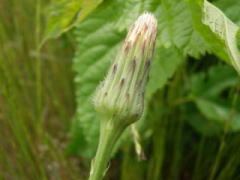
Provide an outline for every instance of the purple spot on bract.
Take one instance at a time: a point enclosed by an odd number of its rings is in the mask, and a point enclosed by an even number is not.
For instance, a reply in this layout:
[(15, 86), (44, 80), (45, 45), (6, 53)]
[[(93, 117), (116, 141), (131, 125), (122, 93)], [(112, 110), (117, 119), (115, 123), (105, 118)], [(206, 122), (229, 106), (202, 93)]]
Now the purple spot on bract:
[(140, 36), (141, 36), (141, 32), (139, 32), (136, 36), (134, 43), (135, 45), (138, 41)]
[(145, 64), (146, 68), (149, 68), (150, 64), (151, 66), (151, 61), (152, 60), (148, 59)]
[(129, 51), (130, 47), (130, 43), (128, 42), (126, 42), (126, 44), (124, 48), (124, 52), (127, 54)]
[(147, 31), (148, 27), (146, 23), (144, 23), (143, 30), (145, 33)]
[(125, 82), (125, 79), (123, 77), (120, 82), (120, 88), (122, 88)]
[(132, 61), (132, 70), (134, 73), (136, 66), (136, 61), (135, 57)]
[(100, 86), (102, 89), (104, 87), (105, 83), (103, 81)]
[(112, 72), (114, 73), (112, 74), (115, 74), (117, 70), (117, 64), (114, 64)]
[(142, 55), (144, 55), (146, 44), (146, 40), (144, 40), (142, 47)]

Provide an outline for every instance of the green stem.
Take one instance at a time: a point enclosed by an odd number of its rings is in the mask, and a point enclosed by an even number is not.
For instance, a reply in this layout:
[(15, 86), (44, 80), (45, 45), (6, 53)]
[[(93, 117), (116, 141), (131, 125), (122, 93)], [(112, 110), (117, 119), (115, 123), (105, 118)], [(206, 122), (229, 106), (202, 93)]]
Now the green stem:
[(112, 151), (118, 139), (124, 130), (126, 128), (118, 124), (118, 126), (113, 124), (111, 120), (107, 120), (109, 121), (102, 121), (101, 124), (100, 135), (100, 139), (97, 151), (93, 165), (91, 168), (89, 180), (101, 180), (103, 177), (107, 168), (108, 163), (111, 157)]
[[(237, 93), (235, 93), (232, 101), (232, 105), (231, 110), (229, 114), (228, 119), (224, 119), (225, 121), (223, 122), (225, 122), (223, 135), (221, 139), (221, 143), (217, 154), (216, 157), (215, 162), (212, 169), (210, 176), (210, 178), (208, 179), (212, 180), (214, 179), (222, 157), (222, 153), (226, 143), (225, 141), (226, 137), (227, 134), (229, 129), (229, 125), (226, 123), (229, 122), (232, 120), (234, 113), (234, 108), (236, 105), (239, 94)], [(238, 85), (236, 89), (238, 92), (239, 87)]]
[(42, 64), (40, 56), (40, 45), (41, 27), (41, 0), (37, 0), (36, 2), (36, 6), (35, 23), (36, 21), (35, 30), (35, 36), (36, 60), (35, 68), (36, 82), (36, 117), (38, 118), (37, 129), (37, 130), (41, 132), (41, 122), (42, 104), (42, 70), (41, 68)]
[[(162, 169), (164, 157), (165, 151), (165, 144), (166, 136), (165, 138), (166, 132), (166, 123), (164, 118), (162, 118), (161, 121), (156, 123), (154, 127), (153, 142), (153, 156), (150, 161), (150, 163), (148, 177), (149, 180), (158, 180), (162, 179)], [(157, 119), (158, 121), (160, 120), (158, 119)]]
[(218, 152), (216, 156), (214, 164), (211, 172), (209, 180), (213, 180), (215, 177), (217, 170), (219, 166), (220, 161), (222, 156), (223, 148), (224, 150), (225, 143), (224, 139), (222, 139)]
[(204, 134), (201, 138), (200, 144), (199, 144), (198, 148), (197, 157), (193, 173), (193, 177), (191, 178), (194, 180), (198, 180), (200, 177), (198, 175), (200, 171), (201, 160), (202, 160), (203, 155), (203, 151), (205, 147), (204, 148), (206, 138), (205, 138)]

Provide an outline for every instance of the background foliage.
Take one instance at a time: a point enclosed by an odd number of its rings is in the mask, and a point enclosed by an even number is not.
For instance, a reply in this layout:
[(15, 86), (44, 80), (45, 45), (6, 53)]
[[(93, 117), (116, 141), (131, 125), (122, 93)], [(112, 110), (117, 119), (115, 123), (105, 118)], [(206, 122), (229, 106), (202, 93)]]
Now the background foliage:
[[(215, 0), (210, 2), (202, 0), (128, 0), (124, 1), (118, 0), (68, 0), (54, 1), (50, 3), (46, 0), (39, 0), (35, 2), (27, 0), (3, 0), (0, 6), (0, 38), (1, 42), (0, 63), (0, 138), (0, 179), (52, 179), (86, 179), (90, 162), (95, 153), (98, 141), (98, 125), (99, 120), (94, 111), (92, 104), (92, 95), (98, 84), (103, 78), (126, 34), (128, 28), (137, 17), (146, 10), (154, 13), (158, 20), (158, 30), (157, 45), (146, 96), (145, 116), (137, 123), (137, 130), (141, 134), (139, 142), (135, 142), (131, 134), (126, 132), (115, 154), (109, 170), (108, 179), (147, 179), (151, 180), (166, 179), (189, 179), (198, 180), (202, 179), (235, 180), (239, 179), (240, 158), (239, 149), (240, 110), (239, 89), (240, 53), (237, 45), (240, 20), (240, 5), (238, 0)], [(134, 143), (140, 143), (146, 157), (146, 161), (140, 161), (135, 152)]]

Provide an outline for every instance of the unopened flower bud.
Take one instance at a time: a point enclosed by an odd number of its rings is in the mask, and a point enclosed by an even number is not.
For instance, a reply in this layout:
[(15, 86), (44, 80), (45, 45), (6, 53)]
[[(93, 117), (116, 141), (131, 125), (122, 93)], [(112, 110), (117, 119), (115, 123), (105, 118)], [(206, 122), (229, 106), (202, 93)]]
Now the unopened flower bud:
[(151, 13), (145, 13), (140, 16), (130, 28), (126, 38), (115, 60), (110, 68), (108, 73), (104, 81), (100, 85), (95, 95), (94, 99), (94, 103), (96, 111), (105, 116), (112, 117), (119, 119), (124, 119), (128, 125), (129, 124), (137, 120), (141, 117), (143, 111), (144, 103), (144, 95), (146, 84), (148, 80), (149, 72), (154, 50), (157, 31), (157, 22), (155, 18)]

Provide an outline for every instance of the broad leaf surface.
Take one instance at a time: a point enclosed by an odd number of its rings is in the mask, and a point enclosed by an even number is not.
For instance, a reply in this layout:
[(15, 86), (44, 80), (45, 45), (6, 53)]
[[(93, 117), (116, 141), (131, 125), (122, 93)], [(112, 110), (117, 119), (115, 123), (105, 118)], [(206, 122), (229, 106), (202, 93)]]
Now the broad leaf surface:
[(159, 31), (160, 29), (159, 38), (161, 43), (166, 47), (174, 45), (180, 49), (185, 55), (189, 55), (198, 58), (203, 54), (210, 50), (207, 45), (203, 40), (201, 36), (193, 29), (192, 22), (191, 12), (186, 2), (177, 0), (162, 0), (161, 6), (159, 8)]
[(197, 31), (194, 30), (192, 23), (191, 12), (186, 2), (177, 0), (164, 0), (160, 1), (154, 0), (145, 1), (140, 3), (136, 0), (126, 0), (123, 4), (124, 9), (122, 14), (121, 14), (117, 23), (117, 27), (121, 30), (128, 28), (141, 12), (148, 11), (153, 12), (157, 18), (159, 23), (158, 27), (159, 31), (158, 36), (158, 41), (162, 46), (166, 47), (175, 46), (181, 50), (184, 55), (192, 56), (198, 58), (210, 50), (208, 46), (204, 41)]
[[(223, 132), (224, 128), (228, 127), (228, 131), (235, 131), (240, 130), (240, 118), (239, 107), (240, 99), (235, 97), (231, 94), (236, 88), (239, 83), (239, 79), (237, 74), (231, 67), (224, 65), (220, 65), (213, 67), (206, 73), (203, 72), (193, 75), (191, 81), (191, 93), (194, 98), (194, 102), (199, 111), (201, 115), (193, 109), (190, 113), (193, 118), (189, 118), (190, 124), (192, 124), (197, 130), (201, 131), (205, 134), (210, 134), (208, 135), (217, 134)], [(201, 128), (198, 127), (199, 124)], [(202, 119), (202, 122), (199, 120)]]
[[(74, 64), (73, 67), (76, 74), (75, 82), (76, 86), (77, 110), (75, 119), (72, 126), (72, 142), (69, 147), (69, 150), (73, 152), (79, 152), (81, 155), (89, 158), (92, 157), (96, 149), (98, 141), (99, 118), (94, 110), (92, 102), (92, 97), (100, 81), (103, 80), (109, 66), (114, 59), (116, 53), (126, 34), (126, 31), (119, 31), (118, 14), (122, 12), (120, 6), (121, 8), (122, 3), (111, 2), (106, 1), (92, 14), (88, 18), (78, 25), (76, 32), (76, 36), (79, 44), (77, 50), (74, 60)], [(152, 67), (152, 71), (150, 73), (150, 81), (148, 85), (146, 95), (147, 99), (150, 99), (152, 94), (159, 88), (161, 88), (173, 74), (178, 65), (182, 62), (184, 58), (176, 48), (172, 47), (164, 48), (158, 43)]]
[(212, 51), (222, 59), (231, 64), (232, 64), (235, 69), (240, 73), (240, 54), (239, 50), (237, 46), (237, 34), (239, 27), (235, 24), (219, 9), (210, 3), (206, 0), (192, 0), (194, 1), (187, 0), (187, 1), (192, 12), (193, 22), (195, 28), (202, 36), (207, 44), (211, 47)]
[(44, 40), (51, 38), (54, 38), (69, 30), (72, 27), (81, 21), (99, 5), (102, 1), (103, 0), (55, 0), (49, 7), (47, 11), (47, 27), (46, 27)]
[(217, 1), (216, 1), (215, 5), (221, 9), (227, 17), (231, 19), (231, 20), (239, 25), (240, 25), (240, 1), (236, 0), (219, 0)]
[[(228, 34), (228, 36), (224, 37), (217, 33), (216, 29), (211, 28), (211, 21), (207, 18), (214, 16), (209, 12), (217, 9), (211, 5), (209, 6), (214, 10), (204, 9), (200, 4), (193, 2), (173, 0), (163, 0), (160, 2), (156, 0), (142, 1), (132, 0), (122, 1), (118, 0), (114, 1), (106, 0), (88, 17), (77, 26), (76, 33), (78, 44), (73, 67), (76, 74), (75, 82), (76, 90), (77, 112), (72, 127), (72, 141), (69, 148), (72, 152), (79, 152), (82, 156), (90, 158), (94, 156), (98, 141), (99, 118), (94, 110), (92, 102), (92, 97), (100, 81), (104, 78), (109, 66), (114, 59), (115, 55), (123, 40), (129, 27), (138, 16), (146, 10), (154, 13), (158, 20), (159, 24), (157, 43), (152, 69), (150, 73), (150, 81), (147, 88), (146, 97), (146, 103), (150, 100), (155, 91), (164, 86), (169, 78), (173, 75), (179, 64), (184, 60), (186, 56), (191, 56), (198, 58), (207, 52), (213, 52), (228, 62), (233, 62), (234, 55), (231, 50), (234, 49), (229, 43), (233, 40), (233, 36)], [(236, 25), (230, 23), (232, 28), (236, 28)], [(224, 21), (230, 22), (225, 16)], [(224, 49), (218, 52), (218, 48)], [(203, 16), (205, 11), (207, 16)], [(211, 91), (215, 92), (214, 87)], [(205, 17), (204, 22), (201, 19)], [(219, 13), (219, 9), (215, 12)], [(215, 87), (218, 91), (222, 91)], [(146, 111), (148, 109), (146, 104)]]
[(92, 96), (98, 84), (103, 79), (108, 67), (115, 56), (117, 50), (123, 38), (123, 34), (114, 30), (114, 24), (117, 18), (113, 15), (116, 13), (114, 3), (106, 2), (94, 13), (88, 18), (80, 24), (78, 26), (76, 32), (77, 39), (79, 43), (74, 60), (74, 64), (73, 66), (74, 70), (77, 74), (75, 78), (76, 91), (77, 109), (76, 116), (72, 126), (72, 143), (69, 148), (73, 151), (80, 151), (81, 155), (90, 158), (93, 154), (95, 152), (98, 140), (99, 118), (95, 113), (92, 102)]

